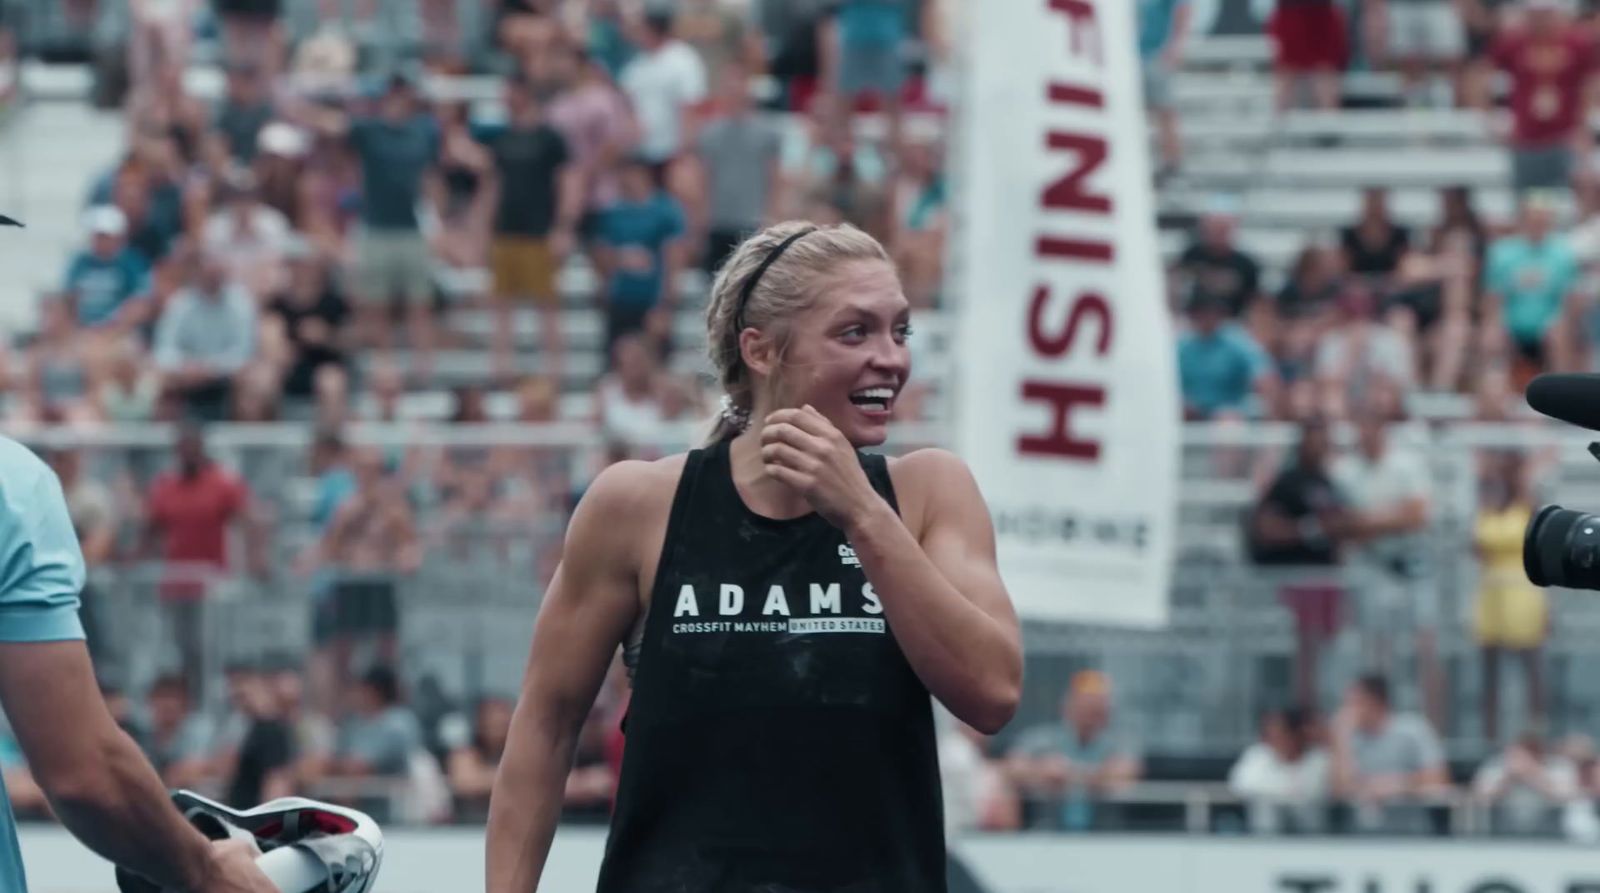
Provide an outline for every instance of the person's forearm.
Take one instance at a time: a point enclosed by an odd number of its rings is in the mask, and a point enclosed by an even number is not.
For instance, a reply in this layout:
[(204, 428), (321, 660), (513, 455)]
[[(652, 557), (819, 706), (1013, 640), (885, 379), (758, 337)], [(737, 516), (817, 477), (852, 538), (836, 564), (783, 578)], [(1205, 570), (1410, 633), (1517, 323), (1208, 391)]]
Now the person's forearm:
[(990, 735), (999, 730), (1013, 716), (1021, 684), (1021, 658), (1017, 644), (998, 620), (983, 611), (941, 574), (889, 503), (879, 500), (846, 532), (882, 604), (885, 616), (908, 662), (930, 692), (963, 721)]
[(514, 741), (509, 742), (492, 787), (486, 836), (487, 848), (487, 893), (531, 893), (536, 892), (563, 805), (568, 773), (573, 763), (577, 738), (575, 731), (564, 735), (542, 730), (534, 733), (536, 739), (520, 746)]
[(112, 731), (100, 748), (100, 757), (80, 767), (70, 776), (47, 786), (45, 792), (62, 824), (89, 849), (110, 861), (169, 889), (204, 890), (210, 866), (210, 843), (186, 823), (168, 799), (168, 792), (130, 738), (119, 730)]

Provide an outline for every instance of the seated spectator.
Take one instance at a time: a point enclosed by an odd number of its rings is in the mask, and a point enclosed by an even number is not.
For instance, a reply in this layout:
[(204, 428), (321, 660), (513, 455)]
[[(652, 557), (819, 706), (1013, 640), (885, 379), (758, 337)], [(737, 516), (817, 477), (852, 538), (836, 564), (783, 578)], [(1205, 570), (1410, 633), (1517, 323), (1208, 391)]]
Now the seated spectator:
[[(671, 196), (656, 187), (648, 162), (637, 157), (626, 161), (622, 173), (622, 199), (602, 214), (597, 226), (600, 262), (605, 284), (601, 290), (606, 312), (605, 348), (608, 356), (617, 339), (628, 333), (658, 329), (663, 323), (669, 324), (677, 304), (677, 277), (684, 265), (685, 248), (682, 239), (686, 226), (683, 209)], [(668, 346), (664, 336), (657, 344), (664, 353)]]
[[(416, 716), (401, 702), (398, 679), (393, 671), (380, 666), (367, 671), (350, 690), (348, 698), (349, 714), (339, 730), (338, 742), (328, 776), (338, 779), (372, 779), (403, 783), (409, 775), (412, 757), (423, 749), (423, 735)], [(387, 816), (391, 814), (387, 796), (378, 795), (357, 800), (358, 806)]]
[(1524, 539), (1533, 512), (1522, 453), (1507, 450), (1493, 456), (1479, 482), (1479, 506), (1474, 528), (1474, 551), (1479, 561), (1479, 584), (1474, 610), (1474, 627), (1483, 662), (1481, 705), (1484, 740), (1498, 741), (1500, 672), (1502, 657), (1516, 656), (1522, 663), (1530, 725), (1543, 720), (1542, 647), (1549, 634), (1551, 624), (1545, 592), (1529, 583), (1523, 563)]
[(1279, 0), (1267, 27), (1274, 44), (1274, 69), (1276, 88), (1276, 107), (1281, 113), (1296, 105), (1297, 93), (1309, 82), (1314, 107), (1325, 110), (1337, 109), (1340, 102), (1340, 76), (1349, 60), (1349, 46), (1347, 22), (1340, 3), (1335, 0)]
[(1298, 703), (1318, 703), (1320, 664), (1325, 645), (1340, 627), (1340, 610), (1344, 589), (1339, 568), (1341, 543), (1350, 524), (1343, 496), (1334, 485), (1330, 469), (1331, 444), (1327, 423), (1314, 418), (1302, 423), (1295, 457), (1277, 474), (1246, 518), (1246, 544), (1253, 565), (1284, 568), (1286, 579), (1279, 586), (1279, 598), (1294, 615), (1296, 634), (1294, 689)]
[(310, 204), (306, 199), (306, 185), (314, 185), (307, 173), (307, 160), (312, 148), (312, 137), (306, 130), (285, 121), (274, 121), (264, 126), (259, 133), (257, 154), (251, 170), (261, 201), (281, 214), (295, 231), (308, 231)]
[(1424, 831), (1429, 824), (1422, 806), (1429, 798), (1448, 793), (1449, 783), (1442, 747), (1433, 729), (1421, 715), (1395, 712), (1391, 709), (1389, 681), (1382, 675), (1364, 675), (1352, 684), (1332, 726), (1332, 774), (1334, 795), (1351, 807), (1354, 828), (1367, 832), (1399, 833)]
[(1256, 260), (1235, 246), (1237, 212), (1231, 203), (1216, 202), (1200, 220), (1195, 239), (1183, 252), (1177, 264), (1177, 271), (1189, 279), (1189, 293), (1196, 299), (1214, 299), (1222, 302), (1230, 318), (1242, 319), (1251, 309), (1260, 293), (1260, 265)]
[(698, 154), (708, 180), (708, 238), (702, 262), (707, 274), (713, 274), (744, 238), (775, 217), (782, 140), (776, 125), (754, 109), (750, 74), (742, 65), (730, 64), (720, 75), (717, 103), (718, 115), (702, 126), (698, 141)]
[(64, 291), (71, 299), (79, 324), (86, 327), (116, 326), (125, 329), (143, 322), (142, 308), (137, 300), (149, 289), (149, 270), (145, 259), (126, 245), (127, 221), (122, 211), (114, 207), (101, 205), (90, 209), (85, 215), (85, 226), (91, 236), (88, 249), (75, 255), (69, 265), (65, 278)]
[(128, 245), (148, 264), (158, 263), (164, 258), (181, 232), (178, 189), (143, 165), (124, 165), (115, 172), (108, 205), (122, 212), (127, 223)]
[(1489, 52), (1496, 66), (1508, 76), (1512, 125), (1509, 141), (1511, 152), (1513, 187), (1520, 196), (1531, 190), (1567, 188), (1581, 169), (1574, 168), (1574, 155), (1584, 137), (1591, 79), (1595, 66), (1595, 37), (1589, 29), (1573, 26), (1564, 0), (1530, 0), (1519, 24), (1503, 19)]
[(1198, 294), (1190, 305), (1186, 327), (1178, 337), (1177, 354), (1185, 420), (1240, 420), (1261, 415), (1263, 408), (1273, 405), (1272, 389), (1275, 383), (1269, 357), (1242, 327), (1228, 322), (1228, 308), (1220, 298)]
[(1552, 836), (1561, 831), (1562, 808), (1582, 796), (1577, 769), (1561, 754), (1546, 748), (1543, 738), (1537, 731), (1527, 731), (1506, 747), (1501, 754), (1488, 760), (1476, 773), (1473, 782), (1473, 796), (1481, 804), (1490, 808), (1490, 832), (1495, 835)]
[(514, 703), (509, 699), (497, 697), (484, 697), (477, 704), (468, 737), (463, 740), (451, 741), (447, 762), (447, 773), (452, 792), (457, 802), (457, 820), (480, 820), (487, 817), (488, 800), (510, 728)]
[(146, 696), (149, 724), (144, 744), (147, 756), (168, 788), (191, 787), (208, 778), (211, 765), (209, 758), (213, 729), (204, 716), (192, 710), (188, 685), (179, 676), (162, 676), (152, 684)]
[(1248, 802), (1250, 827), (1254, 833), (1277, 833), (1281, 831), (1316, 832), (1325, 828), (1323, 811), (1330, 784), (1328, 755), (1317, 739), (1314, 716), (1304, 708), (1296, 706), (1267, 712), (1261, 720), (1261, 738), (1246, 749), (1230, 771), (1228, 781), (1230, 791)]
[(564, 791), (562, 816), (569, 821), (595, 823), (604, 823), (610, 813), (617, 786), (618, 773), (609, 762), (607, 754), (608, 737), (620, 718), (610, 709), (610, 705), (597, 701), (579, 731), (573, 768), (568, 775)]
[(276, 700), (281, 719), (288, 725), (290, 733), (290, 749), (294, 760), (290, 775), (300, 785), (312, 785), (326, 773), (335, 745), (336, 730), (327, 716), (308, 708), (305, 697), (304, 657), (281, 654), (270, 655), (265, 662), (264, 681), (270, 693)]
[(106, 373), (97, 385), (95, 393), (98, 415), (108, 422), (115, 424), (137, 424), (151, 421), (155, 418), (162, 387), (160, 374), (146, 363), (144, 354), (135, 338), (129, 337), (116, 340), (110, 346)]
[(1313, 376), (1318, 340), (1329, 322), (1341, 287), (1340, 260), (1336, 251), (1311, 243), (1301, 251), (1291, 266), (1284, 284), (1276, 295), (1269, 353), (1273, 356), (1276, 372), (1283, 385), (1274, 414), (1279, 417), (1302, 418), (1316, 410), (1316, 393)]
[(1483, 327), (1487, 350), (1496, 356), (1506, 356), (1505, 343), (1518, 369), (1516, 380), (1525, 382), (1532, 374), (1543, 371), (1576, 371), (1574, 337), (1579, 326), (1562, 324), (1572, 319), (1582, 270), (1565, 238), (1554, 231), (1555, 213), (1548, 196), (1541, 195), (1524, 202), (1519, 230), (1494, 241), (1489, 248), (1484, 274)]
[(295, 761), (296, 757), (294, 731), (285, 713), (284, 706), (262, 674), (252, 674), (239, 693), (239, 704), (245, 720), (244, 733), (226, 766), (228, 781), (225, 802), (236, 808), (247, 808), (280, 797), (296, 794)]
[(612, 348), (612, 371), (602, 376), (594, 389), (595, 417), (602, 436), (642, 447), (653, 446), (660, 441), (667, 420), (663, 404), (668, 380), (641, 333), (619, 336)]
[(293, 400), (308, 401), (314, 396), (315, 376), (324, 367), (343, 368), (347, 360), (349, 305), (331, 277), (327, 264), (307, 242), (296, 240), (288, 244), (288, 280), (284, 287), (267, 301), (267, 314), (263, 322), (266, 343), (275, 346), (285, 354), (274, 358), (282, 370), (284, 394)]
[(76, 448), (62, 448), (41, 454), (55, 472), (68, 508), (68, 514), (88, 572), (79, 596), (79, 617), (84, 629), (86, 645), (97, 668), (102, 670), (112, 663), (106, 635), (109, 631), (105, 622), (107, 606), (102, 600), (104, 593), (100, 574), (115, 557), (120, 523), (116, 499), (111, 488), (98, 476), (85, 471), (83, 450)]
[(18, 421), (82, 425), (98, 418), (98, 408), (92, 399), (91, 380), (99, 364), (96, 339), (84, 338), (67, 300), (57, 297), (41, 301), (38, 331), (26, 354), (26, 376)]
[[(1110, 680), (1098, 671), (1081, 671), (1074, 676), (1062, 704), (1061, 721), (1024, 730), (1012, 745), (1007, 758), (1008, 774), (1034, 815), (1029, 825), (1042, 822), (1043, 827), (1082, 832), (1096, 826), (1100, 808), (1093, 801), (1104, 796), (1113, 796), (1139, 780), (1143, 763), (1131, 743), (1112, 728)], [(1038, 807), (1053, 808), (1055, 813), (1037, 811)]]
[(254, 296), (263, 297), (279, 287), (282, 262), (291, 238), (290, 222), (278, 211), (261, 200), (253, 179), (246, 175), (238, 175), (225, 185), (220, 196), (219, 209), (207, 220), (201, 247), (204, 255), (219, 260), (230, 280), (243, 286)]
[(908, 299), (916, 307), (934, 307), (942, 281), (947, 222), (946, 213), (947, 195), (940, 154), (935, 146), (924, 143), (908, 142), (900, 149), (900, 170), (894, 187), (890, 247), (896, 261)]
[(154, 347), (154, 365), (162, 373), (164, 390), (181, 401), (190, 415), (209, 422), (228, 418), (235, 376), (251, 361), (257, 349), (256, 303), (243, 287), (228, 280), (226, 268), (219, 259), (206, 255), (186, 288), (179, 292), (163, 310), (157, 324)]
[(1364, 405), (1374, 393), (1386, 388), (1398, 392), (1402, 399), (1411, 390), (1415, 366), (1408, 345), (1399, 333), (1378, 321), (1376, 300), (1369, 286), (1353, 280), (1342, 287), (1334, 320), (1319, 342), (1314, 371), (1320, 412), (1333, 419), (1349, 419), (1354, 408)]
[(1363, 192), (1361, 212), (1356, 222), (1340, 230), (1340, 244), (1343, 252), (1345, 269), (1352, 274), (1369, 278), (1375, 290), (1385, 293), (1390, 279), (1394, 276), (1411, 245), (1410, 229), (1393, 221), (1388, 206), (1388, 191), (1380, 187), (1368, 187)]
[(282, 401), (282, 386), (281, 377), (273, 366), (257, 362), (247, 367), (236, 378), (231, 401), (230, 419), (235, 422), (249, 424), (261, 424), (279, 421)]

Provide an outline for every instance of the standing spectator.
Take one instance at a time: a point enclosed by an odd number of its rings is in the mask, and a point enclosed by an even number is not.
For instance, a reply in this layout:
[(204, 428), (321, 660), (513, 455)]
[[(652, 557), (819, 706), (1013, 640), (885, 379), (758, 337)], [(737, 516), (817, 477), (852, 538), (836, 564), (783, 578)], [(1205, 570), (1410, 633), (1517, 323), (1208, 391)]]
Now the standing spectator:
[(672, 37), (673, 15), (668, 11), (653, 7), (641, 16), (636, 29), (636, 41), (639, 51), (622, 71), (618, 82), (632, 103), (640, 130), (639, 157), (651, 166), (658, 185), (666, 186), (673, 162), (686, 150), (686, 124), (692, 110), (706, 99), (708, 87), (704, 63), (690, 45)]
[(1339, 627), (1343, 586), (1339, 574), (1340, 544), (1348, 525), (1346, 506), (1329, 473), (1330, 439), (1327, 424), (1315, 417), (1302, 423), (1295, 457), (1279, 472), (1247, 516), (1246, 535), (1251, 560), (1255, 565), (1285, 568), (1287, 580), (1279, 586), (1279, 596), (1294, 615), (1297, 640), (1294, 671), (1296, 700), (1303, 705), (1320, 701), (1320, 663), (1325, 644)]
[(1190, 304), (1186, 328), (1178, 337), (1177, 354), (1184, 414), (1187, 420), (1240, 420), (1261, 415), (1264, 408), (1272, 406), (1274, 381), (1269, 357), (1242, 327), (1228, 322), (1228, 307), (1220, 297), (1200, 295)]
[(146, 736), (146, 754), (164, 782), (170, 787), (191, 787), (207, 779), (208, 749), (212, 735), (211, 726), (202, 715), (192, 711), (189, 687), (182, 677), (169, 675), (158, 678), (151, 686), (146, 695), (149, 718), (149, 730)]
[(225, 140), (231, 158), (239, 165), (248, 166), (254, 162), (260, 147), (259, 140), (262, 131), (274, 117), (275, 112), (267, 81), (259, 67), (245, 63), (234, 63), (227, 68), (224, 98), (216, 109), (213, 126)]
[(318, 646), (326, 646), (320, 661), (326, 680), (317, 687), (338, 700), (344, 692), (355, 647), (370, 640), (380, 663), (391, 666), (397, 657), (400, 619), (397, 589), (400, 577), (420, 567), (420, 551), (415, 519), (400, 482), (382, 453), (371, 448), (360, 451), (353, 461), (357, 490), (340, 503), (325, 531), (316, 558), (335, 575), (325, 600), (317, 607), (313, 620)]
[(90, 209), (85, 216), (85, 225), (90, 237), (89, 249), (74, 255), (66, 273), (64, 291), (72, 299), (79, 324), (91, 328), (113, 325), (125, 328), (141, 321), (141, 308), (136, 300), (149, 289), (149, 270), (145, 260), (126, 245), (127, 221), (122, 211), (114, 207), (101, 205)]
[(255, 355), (257, 344), (256, 302), (244, 288), (228, 280), (226, 268), (219, 259), (206, 255), (199, 260), (199, 268), (189, 285), (171, 299), (157, 321), (154, 348), (154, 364), (164, 377), (164, 389), (171, 397), (181, 400), (189, 414), (204, 421), (218, 421), (228, 418), (235, 379)]
[(1448, 73), (1457, 69), (1466, 49), (1463, 19), (1457, 0), (1379, 0), (1368, 5), (1368, 15), (1378, 19), (1370, 24), (1373, 30), (1384, 35), (1383, 48), (1388, 60), (1401, 74), (1404, 99), (1411, 105), (1441, 104), (1428, 102), (1426, 77), (1431, 73)]
[(361, 162), (362, 178), (361, 222), (363, 226), (357, 249), (356, 291), (361, 303), (363, 338), (384, 348), (393, 347), (387, 319), (392, 301), (399, 299), (405, 306), (412, 349), (420, 352), (424, 372), (436, 337), (431, 306), (433, 292), (429, 242), (421, 232), (417, 209), (424, 192), (438, 194), (438, 188), (427, 186), (425, 181), (438, 176), (436, 165), (440, 150), (441, 132), (433, 116), (421, 110), (415, 86), (404, 74), (391, 77), (378, 105), (378, 118), (359, 118), (350, 123), (350, 141)]
[(1543, 735), (1531, 729), (1506, 746), (1501, 754), (1485, 762), (1474, 776), (1473, 795), (1479, 804), (1489, 808), (1489, 831), (1496, 836), (1555, 836), (1561, 832), (1562, 808), (1581, 797), (1581, 782), (1577, 769), (1564, 755), (1547, 747)]
[(1402, 396), (1410, 392), (1414, 380), (1415, 364), (1409, 345), (1400, 333), (1378, 321), (1376, 301), (1369, 286), (1357, 280), (1344, 283), (1338, 299), (1335, 319), (1319, 340), (1314, 370), (1321, 412), (1332, 419), (1348, 419), (1354, 407), (1359, 407), (1374, 399), (1373, 395), (1386, 389)]
[(819, 25), (830, 5), (830, 0), (754, 0), (753, 13), (761, 44), (761, 52), (767, 73), (777, 80), (782, 92), (777, 106), (790, 111), (803, 111), (809, 108), (811, 98), (818, 88), (821, 71), (818, 42)]
[(1200, 220), (1196, 238), (1181, 255), (1177, 265), (1178, 271), (1191, 278), (1191, 293), (1197, 299), (1220, 299), (1228, 309), (1228, 317), (1238, 319), (1247, 315), (1259, 297), (1261, 269), (1257, 261), (1235, 245), (1235, 238), (1238, 220), (1236, 208), (1232, 203), (1218, 200)]
[(1172, 80), (1183, 65), (1185, 44), (1189, 33), (1192, 10), (1190, 0), (1138, 0), (1138, 38), (1145, 103), (1156, 122), (1160, 160), (1157, 176), (1158, 183), (1177, 171), (1183, 158), (1177, 109), (1172, 97)]
[(1350, 273), (1371, 278), (1378, 291), (1386, 292), (1390, 280), (1396, 273), (1411, 244), (1410, 233), (1407, 228), (1394, 222), (1388, 206), (1388, 191), (1380, 187), (1368, 187), (1363, 192), (1361, 213), (1356, 222), (1341, 229), (1340, 239), (1345, 261), (1345, 267)]
[(1502, 28), (1491, 49), (1493, 61), (1510, 79), (1509, 103), (1513, 122), (1510, 137), (1513, 184), (1519, 194), (1535, 189), (1566, 188), (1582, 171), (1573, 169), (1574, 157), (1585, 159), (1593, 138), (1585, 120), (1589, 91), (1595, 68), (1595, 41), (1587, 29), (1572, 26), (1560, 0), (1526, 0), (1523, 26)]
[(1448, 792), (1449, 784), (1443, 750), (1435, 731), (1421, 715), (1393, 712), (1387, 678), (1379, 674), (1363, 675), (1352, 684), (1332, 727), (1332, 774), (1334, 795), (1352, 807), (1355, 828), (1369, 832), (1416, 832), (1426, 827), (1426, 816), (1418, 802)]
[(480, 699), (475, 709), (469, 734), (448, 742), (447, 776), (457, 807), (456, 820), (483, 820), (487, 818), (488, 801), (509, 730), (514, 703), (506, 698), (490, 696)]
[(1437, 574), (1426, 532), (1430, 521), (1432, 485), (1425, 456), (1409, 445), (1390, 444), (1389, 424), (1398, 418), (1398, 403), (1377, 396), (1359, 412), (1357, 449), (1335, 461), (1332, 477), (1349, 502), (1352, 513), (1353, 577), (1360, 581), (1358, 610), (1361, 642), (1368, 652), (1366, 663), (1389, 675), (1396, 671), (1395, 637), (1409, 633), (1425, 714), (1438, 723), (1444, 710), (1444, 693), (1437, 652), (1437, 630), (1443, 621)]
[(572, 163), (578, 168), (583, 190), (583, 200), (580, 232), (586, 240), (594, 237), (594, 227), (604, 209), (615, 203), (621, 195), (616, 166), (635, 138), (635, 128), (627, 102), (598, 61), (575, 47), (562, 45), (557, 48), (555, 73), (560, 91), (548, 101), (548, 122), (564, 137)]
[[(1520, 229), (1491, 243), (1485, 267), (1483, 319), (1484, 337), (1497, 348), (1509, 338), (1514, 364), (1521, 369), (1516, 377), (1522, 381), (1540, 371), (1575, 371), (1573, 326), (1561, 325), (1575, 312), (1582, 270), (1566, 238), (1553, 231), (1556, 216), (1546, 196), (1532, 196), (1524, 204)], [(1504, 355), (1503, 351), (1493, 349), (1492, 354)]]
[(1340, 101), (1340, 76), (1348, 61), (1349, 47), (1346, 18), (1337, 0), (1279, 0), (1267, 28), (1275, 46), (1274, 70), (1276, 89), (1276, 106), (1280, 114), (1295, 105), (1297, 92), (1306, 84), (1310, 86), (1315, 107), (1324, 110), (1337, 109)]
[(521, 76), (512, 78), (506, 85), (508, 127), (486, 139), (500, 183), (491, 257), (496, 313), (493, 346), (500, 375), (511, 375), (515, 330), (512, 311), (514, 301), (529, 301), (539, 309), (539, 322), (549, 374), (559, 374), (563, 346), (558, 279), (559, 268), (574, 244), (582, 210), (583, 170), (569, 150), (566, 139), (548, 121), (531, 85)]
[(194, 694), (202, 693), (203, 669), (202, 613), (211, 582), (225, 574), (231, 565), (227, 539), (237, 525), (243, 535), (248, 568), (259, 575), (265, 568), (265, 541), (251, 516), (249, 492), (246, 483), (208, 458), (201, 429), (190, 424), (180, 429), (175, 449), (177, 468), (158, 476), (149, 489), (146, 506), (145, 542), (159, 555), (163, 566), (159, 594), (173, 624), (184, 677)]
[(1501, 656), (1519, 656), (1526, 685), (1529, 725), (1543, 721), (1543, 700), (1541, 648), (1548, 635), (1550, 624), (1545, 593), (1530, 583), (1523, 567), (1524, 538), (1532, 512), (1521, 453), (1508, 451), (1492, 456), (1479, 485), (1480, 505), (1474, 527), (1474, 545), (1479, 564), (1479, 583), (1474, 615), (1476, 637), (1481, 648), (1483, 664), (1481, 709), (1485, 740), (1498, 741), (1500, 670)]
[(1111, 727), (1111, 681), (1098, 671), (1081, 671), (1074, 676), (1062, 705), (1061, 721), (1025, 730), (1012, 745), (1008, 759), (1010, 776), (1025, 796), (1047, 795), (1060, 811), (1046, 826), (1082, 832), (1096, 826), (1094, 799), (1114, 794), (1137, 782), (1142, 774), (1142, 762), (1134, 747)]
[(137, 424), (151, 421), (155, 417), (162, 386), (160, 374), (144, 362), (144, 354), (136, 340), (130, 337), (116, 340), (108, 347), (107, 372), (95, 391), (99, 415), (107, 422), (115, 424)]
[(708, 238), (702, 263), (708, 274), (713, 274), (742, 239), (773, 218), (782, 138), (771, 122), (753, 110), (750, 78), (742, 65), (730, 64), (721, 74), (718, 95), (720, 115), (704, 125), (698, 143), (700, 160), (707, 174), (709, 189)]
[(666, 421), (664, 393), (669, 383), (643, 334), (631, 333), (617, 338), (612, 347), (612, 370), (601, 377), (594, 389), (596, 421), (600, 432), (609, 442), (623, 442), (635, 449), (651, 448), (661, 441)]
[(233, 177), (222, 189), (218, 209), (206, 222), (201, 246), (204, 254), (221, 262), (229, 280), (244, 286), (254, 297), (263, 297), (277, 287), (284, 254), (292, 237), (291, 224), (279, 211), (261, 200), (258, 189), (251, 175), (244, 173)]
[(845, 100), (848, 109), (855, 110), (865, 99), (881, 105), (888, 117), (889, 144), (896, 144), (900, 139), (901, 93), (905, 79), (906, 45), (908, 41), (912, 6), (907, 0), (842, 0), (835, 6), (832, 18), (823, 20), (819, 42), (824, 88)]
[(296, 239), (287, 246), (286, 255), (289, 262), (286, 286), (268, 302), (264, 327), (267, 332), (266, 343), (274, 344), (282, 354), (277, 359), (283, 372), (283, 391), (286, 396), (301, 401), (312, 400), (317, 372), (325, 367), (343, 369), (346, 363), (349, 305), (331, 277), (326, 263), (309, 243)]
[(606, 312), (605, 348), (608, 354), (619, 336), (643, 329), (665, 349), (677, 300), (677, 275), (683, 269), (685, 220), (683, 210), (676, 200), (655, 185), (648, 162), (637, 157), (626, 162), (622, 174), (622, 199), (602, 216), (598, 225), (599, 252), (605, 283), (602, 294)]
[(1312, 832), (1324, 830), (1324, 817), (1321, 812), (1330, 786), (1328, 755), (1318, 742), (1314, 715), (1302, 706), (1266, 712), (1261, 721), (1261, 738), (1246, 749), (1230, 770), (1228, 784), (1230, 791), (1248, 802), (1250, 829), (1256, 833), (1275, 833), (1281, 830)]
[(275, 74), (280, 61), (285, 55), (285, 32), (279, 20), (283, 13), (283, 0), (214, 0), (214, 8), (220, 24), (224, 58), (228, 63), (261, 67), (269, 76)]

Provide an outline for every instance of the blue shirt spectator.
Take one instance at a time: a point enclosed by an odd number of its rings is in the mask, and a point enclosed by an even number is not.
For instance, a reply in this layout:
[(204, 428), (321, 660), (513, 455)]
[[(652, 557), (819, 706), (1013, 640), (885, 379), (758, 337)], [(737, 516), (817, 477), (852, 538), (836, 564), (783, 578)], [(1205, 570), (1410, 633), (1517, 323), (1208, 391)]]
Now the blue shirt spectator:
[[(80, 640), (85, 636), (78, 615), (79, 595), (85, 580), (85, 565), (59, 481), (44, 461), (16, 442), (0, 436), (0, 642), (14, 643)], [(26, 891), (23, 865), (9, 802), (0, 811), (0, 891)]]
[(666, 284), (668, 246), (685, 232), (685, 214), (677, 201), (663, 191), (655, 189), (648, 166), (635, 162), (629, 164), (623, 171), (623, 199), (604, 212), (598, 222), (598, 239), (607, 249), (610, 274), (606, 295), (612, 304), (635, 308), (650, 308), (661, 300)]
[(1485, 266), (1485, 290), (1499, 298), (1506, 327), (1514, 339), (1526, 346), (1539, 344), (1547, 330), (1561, 315), (1567, 296), (1577, 287), (1581, 269), (1575, 254), (1567, 240), (1550, 232), (1553, 217), (1546, 207), (1531, 207), (1525, 212), (1522, 231), (1495, 241), (1490, 247)]
[(381, 99), (380, 117), (357, 119), (351, 123), (350, 141), (362, 164), (362, 221), (371, 229), (414, 232), (419, 229), (416, 209), (421, 195), (424, 176), (434, 165), (441, 149), (441, 135), (437, 120), (416, 110), (413, 89), (407, 80), (396, 78)]
[(1137, 0), (1138, 43), (1141, 59), (1148, 62), (1159, 56), (1169, 41), (1178, 11), (1189, 4), (1190, 0)]
[(1258, 388), (1272, 368), (1269, 356), (1243, 328), (1226, 322), (1226, 307), (1214, 300), (1201, 300), (1191, 310), (1191, 327), (1180, 335), (1178, 341), (1178, 367), (1186, 417), (1208, 420), (1222, 413), (1249, 414)]
[(837, 18), (841, 44), (848, 46), (883, 48), (898, 47), (907, 34), (909, 13), (905, 0), (845, 0), (838, 9)]
[(113, 206), (93, 207), (86, 215), (90, 238), (89, 250), (78, 253), (70, 262), (64, 281), (64, 291), (72, 298), (80, 325), (92, 327), (113, 322), (126, 303), (149, 290), (149, 270), (143, 257), (125, 245), (127, 226), (125, 215)]
[(257, 341), (257, 325), (255, 301), (245, 289), (226, 281), (223, 271), (214, 259), (208, 259), (200, 278), (194, 285), (176, 294), (162, 312), (156, 328), (153, 356), (156, 367), (165, 372), (178, 372), (198, 366), (215, 375), (231, 375), (241, 370), (254, 355)]

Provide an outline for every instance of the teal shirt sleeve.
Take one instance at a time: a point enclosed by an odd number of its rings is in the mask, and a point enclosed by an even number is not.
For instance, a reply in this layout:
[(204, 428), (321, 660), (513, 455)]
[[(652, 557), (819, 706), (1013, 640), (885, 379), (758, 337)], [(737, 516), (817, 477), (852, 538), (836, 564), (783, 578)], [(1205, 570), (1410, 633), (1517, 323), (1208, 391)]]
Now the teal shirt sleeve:
[(1506, 242), (1492, 244), (1485, 265), (1483, 287), (1488, 291), (1504, 294), (1508, 289), (1509, 284), (1506, 257)]
[(85, 565), (59, 482), (48, 466), (20, 445), (13, 442), (0, 444), (0, 642), (36, 642), (84, 639), (84, 632), (78, 616), (79, 596), (85, 580)]

